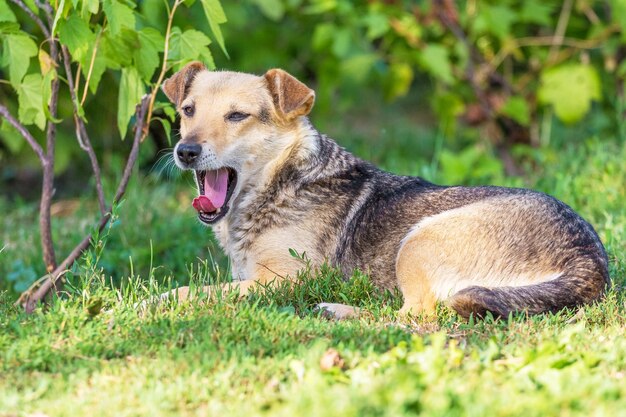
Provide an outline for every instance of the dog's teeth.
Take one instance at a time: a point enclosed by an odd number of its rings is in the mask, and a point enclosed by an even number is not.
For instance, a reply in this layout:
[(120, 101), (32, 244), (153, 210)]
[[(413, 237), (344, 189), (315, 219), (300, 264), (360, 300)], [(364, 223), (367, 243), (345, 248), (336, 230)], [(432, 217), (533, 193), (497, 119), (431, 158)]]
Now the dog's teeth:
[(219, 214), (221, 212), (221, 208), (219, 208), (216, 210), (216, 214)]

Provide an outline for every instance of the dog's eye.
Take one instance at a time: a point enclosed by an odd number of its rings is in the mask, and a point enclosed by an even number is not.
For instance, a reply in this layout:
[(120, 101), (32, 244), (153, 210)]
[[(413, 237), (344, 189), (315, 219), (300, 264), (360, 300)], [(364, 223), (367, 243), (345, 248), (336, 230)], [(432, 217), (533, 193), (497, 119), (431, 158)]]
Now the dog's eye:
[(184, 115), (188, 117), (192, 117), (194, 115), (195, 111), (195, 109), (193, 105), (187, 105), (182, 108), (182, 110)]
[(235, 112), (228, 113), (225, 118), (229, 121), (232, 122), (237, 122), (242, 121), (249, 117), (251, 115), (249, 114), (235, 111)]

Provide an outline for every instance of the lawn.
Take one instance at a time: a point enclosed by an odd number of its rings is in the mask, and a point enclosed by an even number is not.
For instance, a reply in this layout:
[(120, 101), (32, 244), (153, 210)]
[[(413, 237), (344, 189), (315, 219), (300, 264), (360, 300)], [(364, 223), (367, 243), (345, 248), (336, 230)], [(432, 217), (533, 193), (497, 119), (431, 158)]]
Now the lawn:
[[(528, 175), (522, 178), (505, 177), (497, 160), (479, 148), (437, 151), (438, 132), (415, 132), (387, 120), (386, 130), (377, 131), (374, 142), (358, 129), (349, 132), (348, 148), (394, 172), (422, 175), (439, 182), (490, 183), (531, 187), (550, 193), (571, 205), (595, 226), (608, 251), (614, 287), (602, 302), (573, 311), (530, 318), (514, 317), (505, 320), (463, 321), (442, 304), (436, 321), (399, 319), (394, 311), (402, 304), (398, 294), (378, 292), (358, 271), (347, 283), (331, 268), (301, 271), (299, 287), (283, 286), (266, 294), (254, 294), (240, 302), (231, 297), (210, 302), (169, 303), (139, 315), (134, 302), (179, 284), (208, 282), (228, 276), (227, 264), (207, 229), (199, 226), (189, 205), (193, 192), (189, 177), (170, 179), (158, 169), (136, 176), (112, 226), (100, 238), (100, 245), (82, 258), (66, 288), (67, 296), (27, 316), (11, 305), (16, 295), (39, 271), (35, 203), (0, 200), (0, 329), (0, 416), (27, 415), (154, 416), (280, 415), (289, 416), (514, 416), (626, 416), (626, 297), (622, 289), (626, 281), (626, 145), (623, 138), (590, 137), (568, 142), (564, 133), (540, 152), (523, 152)], [(95, 210), (92, 196), (76, 200), (58, 199), (54, 234), (65, 252), (89, 229), (92, 219), (68, 214)], [(359, 320), (331, 322), (312, 309), (320, 301), (351, 302), (369, 311)], [(331, 132), (340, 139), (349, 126), (335, 126)]]

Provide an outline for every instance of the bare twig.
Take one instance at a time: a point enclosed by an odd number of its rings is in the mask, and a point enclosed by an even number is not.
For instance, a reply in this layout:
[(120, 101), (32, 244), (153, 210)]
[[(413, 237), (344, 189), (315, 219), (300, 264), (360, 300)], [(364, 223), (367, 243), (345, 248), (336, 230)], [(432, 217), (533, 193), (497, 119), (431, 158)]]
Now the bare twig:
[[(175, 12), (178, 7), (184, 1), (180, 0), (176, 0), (173, 5), (168, 17), (168, 21), (166, 30), (164, 48), (163, 64), (158, 78), (156, 84), (155, 84), (151, 93), (151, 98), (148, 110), (148, 115), (147, 120), (150, 121), (152, 116), (153, 108), (157, 93), (160, 86), (168, 69), (167, 66), (167, 62), (169, 51), (169, 44), (172, 24)], [(148, 122), (144, 128), (146, 129), (150, 126)]]
[(79, 114), (79, 105), (71, 69), (71, 59), (70, 54), (66, 46), (62, 46), (63, 59), (69, 88), (74, 111), (74, 119), (76, 130), (76, 134), (79, 145), (83, 151), (87, 153), (89, 157), (94, 175), (96, 184), (96, 188), (100, 210), (102, 215), (106, 214), (107, 210), (101, 177), (101, 172), (97, 158), (89, 137), (83, 120)]
[(46, 38), (50, 38), (50, 33), (48, 29), (40, 18), (21, 0), (10, 0), (15, 4), (26, 12), (31, 19), (39, 26)]
[(573, 5), (573, 0), (564, 0), (554, 36), (553, 37), (553, 43), (550, 49), (547, 60), (548, 64), (552, 63), (555, 59), (559, 48), (563, 43), (564, 37), (569, 21)]
[[(23, 293), (16, 303), (24, 308), (26, 312), (31, 313), (36, 307), (38, 302), (40, 302), (56, 284), (72, 265), (90, 245), (93, 242), (91, 234), (84, 237), (84, 238), (61, 263), (57, 268), (45, 277), (37, 281), (35, 285)], [(114, 201), (114, 205), (118, 203), (124, 195), (138, 155), (139, 147), (144, 135), (144, 127), (147, 121), (146, 116), (150, 95), (145, 95), (142, 100), (136, 111), (136, 119), (135, 134), (132, 148), (129, 154), (122, 178), (118, 187)], [(111, 211), (102, 216), (97, 225), (99, 231), (102, 231), (109, 221), (111, 217)]]
[(45, 156), (43, 148), (39, 144), (36, 140), (26, 128), (15, 118), (11, 115), (7, 107), (1, 104), (0, 105), (0, 115), (3, 117), (21, 134), (31, 147), (35, 153), (36, 153), (42, 164), (45, 162)]
[[(60, 82), (57, 74), (51, 83), (51, 94), (48, 106), (50, 118), (47, 123), (46, 142), (46, 155), (45, 160), (42, 164), (43, 172), (43, 176), (39, 218), (41, 238), (44, 261), (48, 272), (53, 271), (57, 266), (51, 227), (51, 220), (50, 209), (54, 192), (54, 166), (56, 138), (56, 125), (54, 121), (57, 116), (58, 98)], [(58, 44), (50, 31), (49, 43), (51, 60), (58, 66), (59, 62), (59, 57)], [(49, 26), (52, 27), (53, 15), (53, 10), (49, 3), (45, 9)]]
[(149, 110), (149, 103), (152, 95), (145, 95), (137, 108), (135, 134), (133, 144), (129, 156), (128, 161), (125, 167), (122, 178), (119, 185), (114, 198), (114, 204), (118, 203), (125, 193), (134, 165), (135, 161), (137, 158), (140, 144), (147, 133), (145, 127), (150, 121), (146, 115)]
[(43, 2), (40, 0), (34, 0), (35, 4), (41, 9), (42, 9), (46, 12), (50, 25), (51, 28), (52, 26), (52, 20), (54, 17), (54, 11), (53, 7), (48, 3), (50, 2)]
[[(525, 47), (542, 46), (554, 46), (554, 37), (550, 36), (543, 36), (539, 37), (524, 37), (512, 40), (510, 44), (500, 50), (494, 57), (489, 64), (493, 71), (497, 69), (502, 62), (515, 50)], [(620, 30), (615, 26), (607, 28), (602, 35), (595, 39), (585, 40), (565, 37), (561, 39), (561, 45), (582, 50), (600, 48), (602, 45), (611, 34)], [(556, 63), (553, 60), (551, 64)]]

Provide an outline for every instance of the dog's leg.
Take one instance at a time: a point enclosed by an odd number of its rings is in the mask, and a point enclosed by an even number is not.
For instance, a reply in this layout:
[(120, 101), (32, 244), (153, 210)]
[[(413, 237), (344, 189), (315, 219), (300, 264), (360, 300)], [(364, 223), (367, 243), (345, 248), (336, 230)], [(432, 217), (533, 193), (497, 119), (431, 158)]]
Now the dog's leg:
[[(194, 294), (198, 294), (199, 298), (207, 298), (227, 295), (231, 293), (238, 293), (240, 298), (245, 297), (252, 288), (264, 288), (264, 285), (276, 283), (280, 278), (280, 277), (270, 280), (262, 278), (259, 279), (231, 282), (201, 287)], [(190, 299), (194, 293), (191, 291), (189, 286), (176, 288), (160, 296), (160, 301), (172, 298), (180, 301), (184, 301)]]
[[(155, 300), (150, 300), (155, 303), (168, 299), (175, 299), (181, 301), (189, 300), (196, 293), (200, 299), (205, 299), (227, 295), (231, 293), (238, 293), (240, 298), (246, 297), (252, 289), (261, 290), (268, 286), (276, 285), (286, 279), (290, 279), (296, 276), (299, 264), (286, 262), (281, 265), (275, 261), (258, 263), (254, 269), (254, 279), (232, 282), (200, 287), (197, 291), (192, 292), (189, 286), (180, 287), (163, 294)], [(293, 271), (288, 274), (284, 273), (285, 270)], [(274, 272), (279, 270), (280, 273)]]
[(396, 274), (399, 286), (402, 292), (404, 300), (404, 304), (400, 310), (400, 314), (431, 315), (435, 313), (437, 297), (433, 292), (429, 274), (434, 254), (429, 252), (429, 248), (432, 248), (432, 242), (426, 242), (421, 233), (411, 233), (404, 241), (398, 253), (396, 264)]

